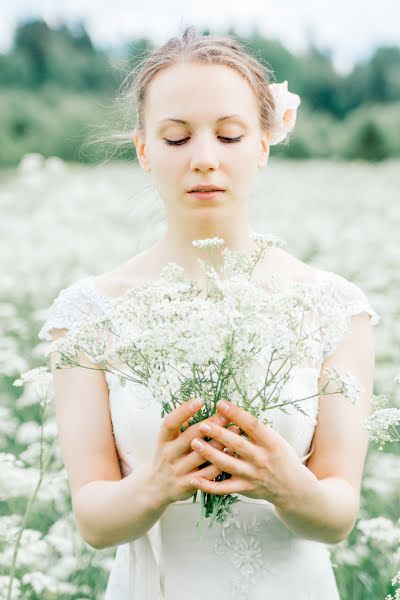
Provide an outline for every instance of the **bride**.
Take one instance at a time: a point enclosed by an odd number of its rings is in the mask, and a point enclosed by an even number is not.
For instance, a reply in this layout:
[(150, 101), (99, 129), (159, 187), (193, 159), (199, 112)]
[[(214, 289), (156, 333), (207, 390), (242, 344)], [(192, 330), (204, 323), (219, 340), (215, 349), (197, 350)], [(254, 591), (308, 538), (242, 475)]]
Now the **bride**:
[[(70, 486), (74, 513), (82, 537), (94, 548), (118, 547), (105, 594), (106, 600), (199, 600), (206, 596), (212, 599), (335, 600), (339, 598), (328, 547), (348, 537), (359, 512), (361, 480), (369, 437), (360, 424), (369, 414), (373, 385), (374, 357), (372, 326), (379, 319), (361, 288), (338, 274), (311, 267), (279, 247), (274, 247), (257, 267), (257, 280), (276, 272), (287, 282), (329, 283), (332, 296), (349, 316), (351, 327), (336, 346), (329, 337), (322, 341), (318, 363), (299, 370), (293, 385), (307, 396), (324, 386), (323, 368), (349, 369), (359, 380), (363, 389), (358, 406), (352, 406), (339, 394), (317, 397), (310, 406), (311, 420), (298, 413), (276, 415), (276, 428), (268, 429), (251, 414), (229, 402), (201, 425), (188, 425), (200, 404), (186, 402), (161, 420), (159, 413), (142, 403), (146, 390), (137, 385), (120, 386), (116, 377), (102, 371), (76, 368), (53, 371), (60, 444)], [(168, 221), (164, 238), (109, 272), (76, 281), (62, 290), (54, 301), (39, 336), (50, 341), (61, 336), (82, 317), (82, 308), (100, 314), (105, 303), (144, 281), (156, 279), (168, 261), (183, 265), (186, 275), (203, 286), (204, 274), (196, 259), (204, 256), (191, 240), (221, 236), (229, 248), (249, 253), (255, 246), (249, 221), (249, 202), (258, 169), (267, 166), (270, 145), (285, 141), (293, 129), (300, 99), (283, 84), (270, 83), (271, 72), (231, 37), (198, 35), (189, 27), (181, 39), (174, 38), (152, 52), (142, 63), (126, 97), (137, 102), (137, 124), (127, 138), (134, 143), (140, 168), (150, 173), (163, 200)], [(209, 529), (200, 543), (194, 527), (199, 505), (191, 500), (197, 489), (216, 494), (237, 493), (242, 501), (234, 505), (232, 518), (226, 524)], [(252, 435), (253, 442), (240, 438), (238, 427), (224, 428), (231, 421)], [(223, 470), (232, 476), (224, 481), (213, 481)], [(261, 202), (277, 202), (265, 189)]]

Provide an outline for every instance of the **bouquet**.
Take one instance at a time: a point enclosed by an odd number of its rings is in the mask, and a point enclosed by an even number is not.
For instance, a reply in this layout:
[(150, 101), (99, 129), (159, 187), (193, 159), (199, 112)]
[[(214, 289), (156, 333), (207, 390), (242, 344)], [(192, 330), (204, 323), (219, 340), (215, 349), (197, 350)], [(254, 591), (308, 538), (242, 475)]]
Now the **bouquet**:
[[(285, 387), (292, 379), (294, 369), (319, 360), (322, 337), (328, 333), (330, 339), (339, 339), (347, 329), (347, 318), (340, 306), (317, 285), (296, 282), (290, 286), (282, 287), (278, 274), (273, 273), (267, 281), (252, 281), (255, 265), (272, 246), (280, 246), (285, 243), (274, 236), (252, 233), (257, 248), (247, 255), (224, 247), (220, 266), (213, 265), (213, 251), (225, 241), (220, 238), (193, 240), (192, 244), (208, 253), (209, 261), (198, 259), (206, 275), (206, 292), (196, 283), (185, 277), (183, 268), (175, 263), (168, 263), (161, 272), (160, 278), (130, 289), (118, 298), (109, 300), (102, 315), (98, 317), (87, 315), (64, 336), (52, 342), (47, 354), (56, 352), (55, 368), (80, 366), (78, 353), (83, 351), (98, 368), (116, 375), (123, 386), (128, 380), (144, 385), (150, 390), (152, 401), (159, 405), (162, 417), (182, 403), (194, 397), (201, 398), (204, 404), (192, 419), (190, 425), (209, 417), (216, 412), (216, 403), (224, 397), (248, 411), (267, 425), (272, 426), (269, 414), (271, 409), (297, 410), (308, 416), (301, 403), (326, 391), (327, 384), (313, 396), (294, 398), (285, 393)], [(196, 527), (205, 518), (222, 523), (230, 513), (230, 505), (241, 499), (231, 494), (220, 496), (201, 492), (200, 512)], [(354, 403), (358, 400), (360, 390), (356, 379), (347, 371), (341, 374), (334, 369), (326, 369), (328, 383), (335, 383), (335, 390), (329, 393), (342, 393)], [(228, 477), (228, 473), (221, 473), (214, 481), (220, 481)], [(196, 502), (197, 490), (193, 498)]]

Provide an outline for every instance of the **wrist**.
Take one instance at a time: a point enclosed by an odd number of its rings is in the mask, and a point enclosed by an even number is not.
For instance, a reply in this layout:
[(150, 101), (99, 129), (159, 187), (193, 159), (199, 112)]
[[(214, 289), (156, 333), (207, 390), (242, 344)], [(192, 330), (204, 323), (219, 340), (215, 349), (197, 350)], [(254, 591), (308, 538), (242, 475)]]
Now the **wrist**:
[(149, 499), (149, 505), (155, 510), (164, 510), (171, 502), (171, 500), (165, 489), (160, 485), (160, 477), (156, 474), (152, 468), (151, 464), (147, 463), (143, 466), (145, 477), (145, 486), (148, 491)]
[(321, 493), (321, 487), (320, 482), (313, 472), (304, 465), (301, 465), (301, 471), (295, 480), (296, 486), (287, 493), (281, 496), (274, 504), (278, 514), (291, 513), (295, 513), (309, 505), (314, 504), (316, 499)]

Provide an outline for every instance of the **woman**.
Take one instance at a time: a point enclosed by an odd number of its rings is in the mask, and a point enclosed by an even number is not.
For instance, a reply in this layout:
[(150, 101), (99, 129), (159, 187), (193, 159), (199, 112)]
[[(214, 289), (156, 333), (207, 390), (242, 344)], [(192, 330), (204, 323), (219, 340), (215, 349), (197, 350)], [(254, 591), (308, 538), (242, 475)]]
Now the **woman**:
[[(339, 599), (327, 545), (338, 543), (350, 533), (359, 510), (361, 477), (369, 438), (360, 425), (369, 412), (373, 386), (374, 354), (371, 325), (379, 320), (362, 290), (336, 273), (315, 269), (275, 246), (258, 267), (258, 280), (276, 271), (285, 282), (330, 283), (332, 296), (351, 317), (351, 328), (337, 345), (328, 337), (322, 341), (319, 363), (299, 370), (294, 386), (309, 396), (325, 384), (322, 368), (350, 369), (364, 387), (358, 407), (351, 406), (339, 393), (332, 398), (320, 396), (311, 407), (314, 419), (306, 420), (297, 414), (276, 416), (276, 428), (268, 429), (253, 416), (228, 401), (228, 410), (219, 404), (217, 414), (202, 422), (213, 426), (209, 433), (197, 424), (188, 427), (189, 420), (200, 408), (185, 402), (162, 420), (158, 411), (142, 408), (146, 390), (118, 384), (118, 380), (98, 370), (68, 369), (54, 371), (57, 420), (63, 458), (68, 473), (75, 516), (83, 538), (94, 548), (118, 546), (106, 593), (105, 600), (174, 600), (203, 598), (252, 600)], [(196, 259), (204, 257), (191, 240), (221, 236), (229, 248), (249, 252), (255, 247), (247, 209), (257, 170), (267, 164), (270, 144), (285, 139), (295, 122), (296, 96), (285, 94), (294, 104), (281, 115), (267, 69), (230, 37), (198, 36), (190, 27), (180, 40), (174, 38), (152, 53), (143, 63), (126, 98), (137, 100), (138, 121), (133, 136), (138, 161), (144, 171), (151, 172), (166, 208), (167, 228), (162, 240), (106, 274), (81, 279), (60, 292), (39, 335), (46, 340), (56, 339), (81, 318), (83, 309), (99, 315), (106, 301), (147, 280), (155, 279), (169, 261), (180, 263), (188, 276), (202, 285), (205, 279)], [(222, 526), (214, 525), (200, 543), (194, 526), (199, 506), (191, 501), (196, 489), (218, 494), (237, 493), (241, 501), (233, 506), (233, 517)], [(253, 437), (238, 447), (239, 427), (224, 428), (232, 421)], [(222, 482), (213, 481), (224, 470), (232, 477)], [(194, 444), (206, 437), (213, 439), (199, 447)], [(209, 187), (219, 187), (219, 192), (204, 192)], [(241, 459), (232, 456), (235, 448)]]

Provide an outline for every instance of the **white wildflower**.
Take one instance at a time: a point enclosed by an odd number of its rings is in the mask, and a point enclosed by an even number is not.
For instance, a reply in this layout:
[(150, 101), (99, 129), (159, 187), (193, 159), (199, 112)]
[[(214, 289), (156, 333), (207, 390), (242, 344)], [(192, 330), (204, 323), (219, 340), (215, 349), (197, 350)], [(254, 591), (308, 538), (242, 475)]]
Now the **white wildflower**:
[(45, 574), (39, 571), (35, 571), (25, 574), (22, 578), (22, 583), (25, 585), (30, 585), (36, 594), (43, 594), (47, 592), (51, 594), (62, 595), (68, 595), (75, 594), (80, 590), (75, 584), (61, 581), (54, 577)]
[(383, 394), (378, 394), (380, 395), (373, 394), (371, 405), (371, 411), (375, 411), (385, 407), (387, 406), (389, 400), (388, 400), (387, 396)]
[[(0, 600), (8, 600), (8, 591), (10, 583), (10, 577), (6, 575), (0, 575)], [(18, 579), (14, 578), (13, 580), (12, 589), (11, 600), (19, 600), (22, 596), (21, 583)]]
[(224, 239), (216, 237), (212, 238), (208, 238), (195, 240), (192, 241), (192, 245), (195, 247), (200, 248), (212, 248), (217, 247), (224, 244), (225, 243)]
[(381, 548), (383, 550), (391, 551), (397, 548), (400, 543), (400, 529), (399, 525), (384, 517), (378, 517), (370, 519), (360, 519), (356, 526), (361, 533), (360, 541), (363, 543), (370, 543)]
[(46, 367), (39, 367), (27, 371), (21, 375), (18, 379), (14, 380), (13, 386), (18, 387), (26, 386), (23, 396), (23, 402), (20, 402), (20, 405), (28, 405), (38, 401), (42, 407), (43, 407), (53, 399), (53, 379), (51, 371)]
[(358, 379), (347, 370), (342, 373), (334, 368), (327, 368), (323, 370), (329, 381), (338, 385), (339, 389), (338, 392), (343, 394), (353, 405), (357, 404), (359, 400), (361, 391), (363, 388), (360, 383)]
[(273, 246), (278, 247), (282, 247), (286, 246), (286, 242), (277, 236), (273, 234), (265, 234), (254, 232), (252, 232), (251, 237), (254, 241), (259, 242), (263, 245), (267, 245), (271, 247)]
[(13, 386), (20, 387), (27, 383), (33, 383), (33, 384), (49, 386), (51, 382), (52, 378), (52, 374), (47, 367), (38, 367), (25, 372), (17, 379), (13, 381)]
[(45, 164), (45, 158), (42, 154), (35, 152), (27, 153), (21, 158), (18, 168), (21, 173), (27, 174), (34, 173), (38, 171), (42, 170)]
[(393, 578), (391, 582), (393, 586), (397, 584), (399, 584), (400, 586), (400, 570)]
[(0, 539), (2, 542), (11, 543), (16, 536), (18, 532), (20, 526), (21, 518), (19, 515), (14, 514), (10, 515), (0, 516)]
[(371, 432), (370, 439), (376, 442), (381, 442), (377, 450), (382, 450), (386, 442), (400, 441), (400, 408), (389, 407), (374, 411), (364, 422), (363, 428)]

